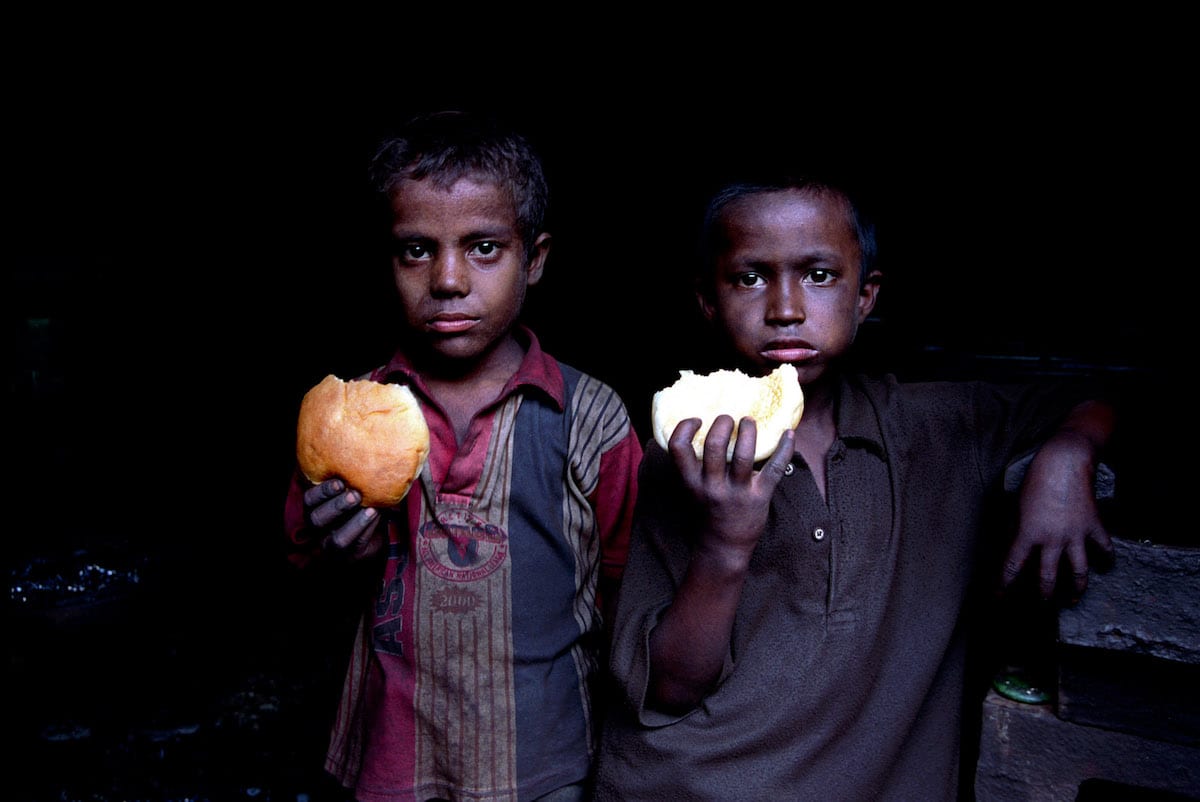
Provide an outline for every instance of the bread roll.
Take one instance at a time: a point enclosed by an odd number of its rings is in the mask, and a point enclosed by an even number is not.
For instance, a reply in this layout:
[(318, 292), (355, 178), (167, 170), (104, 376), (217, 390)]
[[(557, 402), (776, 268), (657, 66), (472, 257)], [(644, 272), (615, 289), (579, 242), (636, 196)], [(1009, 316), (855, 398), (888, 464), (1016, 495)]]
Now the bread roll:
[(664, 450), (677, 424), (686, 418), (699, 418), (703, 423), (691, 442), (698, 458), (702, 456), (704, 442), (711, 425), (719, 414), (729, 414), (734, 420), (734, 432), (727, 451), (727, 460), (732, 460), (738, 424), (742, 417), (754, 418), (757, 433), (754, 460), (758, 463), (773, 454), (784, 431), (794, 428), (800, 420), (805, 405), (795, 366), (784, 362), (766, 376), (754, 377), (737, 370), (719, 370), (705, 375), (681, 370), (679, 380), (654, 394), (652, 401), (652, 426), (655, 439)]
[(331, 374), (308, 391), (302, 400), (297, 427), (297, 460), (302, 473), (315, 484), (336, 476), (361, 493), (363, 506), (390, 508), (403, 499), (428, 457), (430, 446), (429, 430), (418, 402), (408, 386), (364, 380), (344, 381)]

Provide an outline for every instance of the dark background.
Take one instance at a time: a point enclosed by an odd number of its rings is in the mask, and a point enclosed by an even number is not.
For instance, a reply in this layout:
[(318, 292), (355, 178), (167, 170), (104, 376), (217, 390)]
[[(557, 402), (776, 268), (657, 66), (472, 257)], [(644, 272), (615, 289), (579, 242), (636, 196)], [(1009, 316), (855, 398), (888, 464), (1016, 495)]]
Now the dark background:
[[(147, 799), (195, 794), (320, 793), (319, 762), (348, 642), (350, 601), (338, 585), (296, 577), (284, 563), (280, 517), (300, 396), (327, 373), (357, 376), (390, 354), (390, 285), (366, 224), (365, 166), (378, 140), (410, 112), (452, 106), (488, 108), (511, 116), (545, 155), (553, 196), (554, 243), (545, 279), (531, 294), (528, 315), (550, 353), (611, 383), (623, 394), (644, 436), (652, 392), (707, 356), (686, 282), (694, 222), (709, 183), (747, 157), (791, 159), (850, 174), (878, 213), (885, 284), (877, 312), (861, 336), (863, 360), (913, 378), (1063, 375), (1101, 381), (1124, 403), (1122, 434), (1114, 449), (1120, 507), (1112, 522), (1117, 535), (1193, 545), (1182, 483), (1164, 464), (1190, 435), (1192, 231), (1180, 208), (1193, 153), (1170, 49), (1131, 62), (1119, 49), (1059, 60), (1051, 56), (1015, 72), (1008, 48), (893, 63), (852, 81), (836, 64), (752, 81), (703, 63), (693, 69), (677, 62), (630, 79), (594, 71), (562, 91), (542, 82), (564, 64), (548, 59), (523, 74), (432, 86), (428, 58), (359, 68), (313, 47), (297, 62), (218, 46), (177, 51), (168, 36), (145, 48), (81, 46), (82, 37), (23, 54), (7, 107), (5, 317), (13, 358), (6, 376), (7, 544), (9, 643), (7, 698), (31, 797), (61, 788), (138, 787)], [(108, 567), (123, 581), (72, 589), (64, 579), (82, 566)], [(47, 590), (26, 599), (12, 589), (34, 579)]]

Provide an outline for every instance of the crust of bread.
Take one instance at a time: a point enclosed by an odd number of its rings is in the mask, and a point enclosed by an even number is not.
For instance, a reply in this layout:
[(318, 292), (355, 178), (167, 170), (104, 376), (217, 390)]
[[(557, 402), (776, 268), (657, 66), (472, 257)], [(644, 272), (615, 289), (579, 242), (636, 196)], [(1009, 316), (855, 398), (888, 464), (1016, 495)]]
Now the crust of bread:
[(331, 374), (309, 390), (302, 400), (298, 419), (296, 454), (299, 467), (305, 477), (315, 484), (337, 476), (361, 494), (363, 507), (392, 507), (404, 498), (428, 457), (430, 446), (429, 430), (417, 400), (408, 386), (363, 380), (344, 381)]

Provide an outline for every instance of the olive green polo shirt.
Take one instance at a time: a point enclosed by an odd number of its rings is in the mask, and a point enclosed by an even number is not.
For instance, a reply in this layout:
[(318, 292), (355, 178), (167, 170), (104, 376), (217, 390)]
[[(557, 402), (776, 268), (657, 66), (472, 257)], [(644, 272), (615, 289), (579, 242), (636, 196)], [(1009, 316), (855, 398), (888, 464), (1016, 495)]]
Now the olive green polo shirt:
[(982, 524), (1008, 465), (1043, 439), (1075, 400), (1046, 387), (962, 382), (898, 383), (892, 377), (844, 379), (836, 412), (838, 435), (827, 457), (827, 502), (823, 500), (801, 456), (794, 457), (771, 502), (768, 523), (753, 556), (733, 627), (730, 651), (718, 687), (695, 709), (679, 717), (646, 708), (649, 635), (684, 577), (692, 548), (684, 492), (668, 454), (650, 442), (642, 470), (630, 555), (619, 600), (611, 665), (619, 695), (608, 711), (598, 766), (598, 800), (952, 800), (956, 797), (966, 648), (964, 607), (978, 566), (999, 576), (1000, 565), (979, 566)]

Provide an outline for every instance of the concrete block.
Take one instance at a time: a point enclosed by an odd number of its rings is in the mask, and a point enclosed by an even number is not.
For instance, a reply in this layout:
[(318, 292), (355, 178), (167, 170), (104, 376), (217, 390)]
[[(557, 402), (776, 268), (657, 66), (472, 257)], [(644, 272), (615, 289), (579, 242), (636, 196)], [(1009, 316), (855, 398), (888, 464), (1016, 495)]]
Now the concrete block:
[(1091, 573), (1088, 588), (1079, 603), (1060, 612), (1058, 622), (1059, 642), (1067, 645), (1125, 652), (1200, 666), (1200, 549), (1163, 546), (1114, 538), (1114, 564), (1108, 571)]
[(1108, 572), (1092, 574), (1088, 590), (1078, 604), (1058, 614), (1057, 684), (1057, 715), (1064, 720), (1190, 745), (1200, 745), (1200, 658), (1200, 550), (1116, 540), (1114, 565)]
[(1084, 726), (1059, 719), (1051, 705), (1031, 705), (1008, 700), (992, 690), (984, 700), (979, 758), (974, 785), (977, 802), (1070, 802), (1078, 797), (1083, 784), (1101, 782), (1142, 790), (1200, 798), (1200, 749), (1097, 727)]

